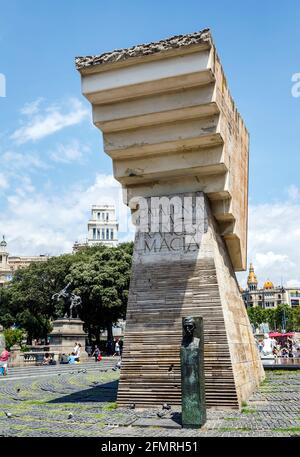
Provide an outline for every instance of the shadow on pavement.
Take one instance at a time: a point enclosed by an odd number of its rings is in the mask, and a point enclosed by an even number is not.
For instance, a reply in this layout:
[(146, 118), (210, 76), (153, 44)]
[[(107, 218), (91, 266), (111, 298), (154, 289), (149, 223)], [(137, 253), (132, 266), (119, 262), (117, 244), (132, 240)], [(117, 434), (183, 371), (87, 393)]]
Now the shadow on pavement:
[(62, 396), (53, 400), (49, 401), (49, 403), (69, 403), (92, 402), (115, 402), (117, 398), (118, 381), (114, 381), (106, 383), (100, 384), (94, 387), (77, 392), (64, 396)]

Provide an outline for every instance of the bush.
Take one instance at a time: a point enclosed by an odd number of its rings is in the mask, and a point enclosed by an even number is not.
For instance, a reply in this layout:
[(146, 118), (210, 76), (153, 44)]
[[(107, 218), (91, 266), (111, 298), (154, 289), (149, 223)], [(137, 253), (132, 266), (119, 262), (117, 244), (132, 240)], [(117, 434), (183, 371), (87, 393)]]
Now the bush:
[(14, 329), (10, 328), (4, 330), (4, 334), (6, 345), (9, 349), (16, 344), (22, 346), (22, 344), (24, 337), (24, 331), (21, 329)]

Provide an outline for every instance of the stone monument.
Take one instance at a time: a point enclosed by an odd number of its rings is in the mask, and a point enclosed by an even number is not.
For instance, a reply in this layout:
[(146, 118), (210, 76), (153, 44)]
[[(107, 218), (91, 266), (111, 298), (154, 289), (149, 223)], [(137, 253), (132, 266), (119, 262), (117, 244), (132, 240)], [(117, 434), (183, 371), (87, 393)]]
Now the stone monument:
[(66, 287), (56, 294), (52, 295), (52, 300), (63, 304), (62, 308), (60, 307), (61, 318), (56, 319), (53, 323), (53, 329), (49, 336), (50, 340), (50, 347), (51, 351), (57, 351), (61, 354), (71, 354), (76, 342), (81, 344), (80, 360), (85, 360), (89, 357), (85, 350), (85, 343), (87, 334), (84, 332), (83, 327), (84, 322), (78, 317), (78, 312), (81, 305), (81, 298), (70, 291), (71, 283), (68, 283)]
[(205, 389), (204, 370), (204, 351), (203, 328), (203, 321), (202, 317), (194, 318), (190, 316), (182, 319), (183, 333), (183, 338), (180, 352), (181, 366), (181, 384), (182, 424), (184, 428), (194, 428), (201, 427), (206, 421)]
[(221, 64), (209, 29), (200, 32), (172, 37), (158, 42), (140, 45), (99, 55), (76, 58), (76, 65), (82, 77), (82, 92), (92, 104), (94, 124), (103, 131), (105, 152), (113, 159), (114, 175), (124, 188), (124, 201), (130, 208), (137, 224), (121, 374), (118, 392), (118, 405), (125, 406), (133, 402), (138, 407), (159, 406), (166, 402), (175, 405), (181, 402), (180, 348), (182, 316), (203, 316), (204, 326), (205, 390), (207, 408), (240, 408), (265, 376), (236, 278), (235, 273), (246, 269), (248, 190), (248, 132), (230, 94)]

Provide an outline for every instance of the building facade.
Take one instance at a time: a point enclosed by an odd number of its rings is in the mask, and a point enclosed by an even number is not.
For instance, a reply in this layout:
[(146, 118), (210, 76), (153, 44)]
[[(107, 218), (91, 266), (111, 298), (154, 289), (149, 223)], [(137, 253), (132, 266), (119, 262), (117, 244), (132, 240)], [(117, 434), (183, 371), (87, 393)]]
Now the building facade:
[(73, 251), (75, 252), (86, 246), (93, 246), (99, 244), (103, 244), (109, 246), (116, 246), (118, 243), (118, 224), (116, 218), (116, 213), (114, 205), (93, 205), (91, 211), (91, 217), (88, 223), (88, 235), (85, 243), (74, 242)]
[(281, 304), (287, 304), (292, 307), (300, 306), (300, 289), (291, 288), (280, 286), (275, 286), (272, 281), (268, 280), (264, 282), (263, 287), (259, 288), (258, 285), (258, 281), (251, 262), (247, 282), (247, 288), (241, 291), (245, 305), (248, 308), (252, 307), (271, 308), (275, 308)]
[(7, 249), (7, 243), (4, 236), (0, 244), (0, 287), (2, 287), (12, 279), (14, 273), (20, 268), (26, 267), (30, 265), (31, 263), (36, 262), (47, 261), (49, 257), (45, 255), (35, 256), (10, 256)]

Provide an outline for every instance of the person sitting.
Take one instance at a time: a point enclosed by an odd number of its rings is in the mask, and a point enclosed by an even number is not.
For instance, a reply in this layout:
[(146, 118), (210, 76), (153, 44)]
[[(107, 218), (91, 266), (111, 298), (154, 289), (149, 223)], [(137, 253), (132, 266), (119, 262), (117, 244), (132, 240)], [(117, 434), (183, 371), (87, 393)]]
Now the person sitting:
[(46, 353), (43, 360), (42, 365), (50, 365), (52, 362), (52, 358), (49, 353)]
[(288, 349), (285, 347), (283, 347), (281, 351), (281, 357), (283, 358), (287, 358), (289, 353)]
[(80, 362), (80, 358), (81, 348), (82, 347), (80, 343), (77, 343), (77, 347), (76, 351), (74, 351), (76, 358), (76, 362), (80, 363), (78, 362)]
[(0, 358), (0, 368), (2, 368), (3, 374), (5, 376), (7, 375), (7, 371), (8, 361), (10, 356), (10, 352), (8, 351), (8, 347), (6, 347), (2, 352)]
[(68, 361), (69, 364), (73, 364), (77, 363), (76, 359), (76, 355), (73, 351), (70, 356), (69, 354)]

